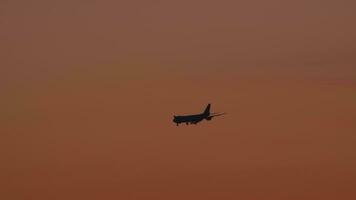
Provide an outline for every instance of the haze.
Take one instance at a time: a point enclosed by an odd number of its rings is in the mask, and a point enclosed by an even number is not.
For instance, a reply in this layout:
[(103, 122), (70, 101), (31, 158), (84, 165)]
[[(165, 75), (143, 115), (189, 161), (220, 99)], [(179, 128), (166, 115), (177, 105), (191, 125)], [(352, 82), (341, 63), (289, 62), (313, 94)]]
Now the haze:
[[(0, 199), (34, 199), (38, 200), (57, 199), (73, 200), (120, 199), (234, 199), (254, 200), (311, 199), (355, 199), (356, 171), (356, 92), (356, 51), (355, 1), (312, 0), (288, 1), (277, 0), (227, 1), (194, 0), (186, 1), (78, 1), (0, 1), (0, 92)], [(176, 127), (172, 120), (173, 114), (192, 114), (201, 112), (208, 103), (212, 103), (212, 112), (225, 112), (229, 114), (196, 125)]]

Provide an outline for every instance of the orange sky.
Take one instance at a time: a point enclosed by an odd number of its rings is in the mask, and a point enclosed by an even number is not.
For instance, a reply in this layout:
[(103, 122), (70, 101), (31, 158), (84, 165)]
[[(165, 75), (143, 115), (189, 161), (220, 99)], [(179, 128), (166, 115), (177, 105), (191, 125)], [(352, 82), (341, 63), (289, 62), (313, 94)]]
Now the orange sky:
[[(249, 200), (264, 199), (355, 199), (356, 171), (356, 92), (356, 60), (354, 55), (356, 50), (355, 3), (351, 1), (284, 1), (280, 0), (218, 1), (79, 1), (55, 2), (41, 0), (37, 1), (0, 1), (0, 92), (0, 199), (67, 199), (89, 199), (242, 199)], [(172, 121), (173, 114), (197, 113), (203, 110), (207, 103), (211, 103), (213, 112), (221, 111), (229, 114), (208, 122), (204, 121), (196, 126), (176, 126)]]

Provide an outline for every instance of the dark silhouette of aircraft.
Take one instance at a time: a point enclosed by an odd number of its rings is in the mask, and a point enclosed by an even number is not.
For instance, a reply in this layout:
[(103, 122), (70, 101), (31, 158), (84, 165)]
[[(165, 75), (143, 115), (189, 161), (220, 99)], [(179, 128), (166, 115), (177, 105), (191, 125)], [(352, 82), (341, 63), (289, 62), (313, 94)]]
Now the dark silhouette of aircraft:
[(196, 124), (200, 122), (205, 119), (209, 121), (214, 117), (223, 115), (226, 113), (218, 113), (220, 114), (214, 113), (210, 113), (210, 104), (208, 104), (203, 113), (194, 115), (178, 116), (174, 116), (173, 122), (176, 123), (177, 127), (180, 123), (186, 123), (187, 125), (192, 124)]

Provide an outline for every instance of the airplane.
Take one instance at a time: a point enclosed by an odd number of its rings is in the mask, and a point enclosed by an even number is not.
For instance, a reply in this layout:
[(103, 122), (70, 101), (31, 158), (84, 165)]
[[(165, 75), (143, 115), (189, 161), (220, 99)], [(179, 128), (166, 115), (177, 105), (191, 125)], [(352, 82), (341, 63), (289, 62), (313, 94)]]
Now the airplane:
[(177, 126), (181, 123), (186, 123), (187, 125), (191, 124), (195, 124), (195, 125), (205, 119), (206, 120), (210, 121), (214, 117), (220, 116), (225, 114), (227, 113), (210, 113), (210, 109), (211, 105), (209, 104), (208, 104), (203, 113), (194, 115), (178, 116), (174, 116), (173, 121)]

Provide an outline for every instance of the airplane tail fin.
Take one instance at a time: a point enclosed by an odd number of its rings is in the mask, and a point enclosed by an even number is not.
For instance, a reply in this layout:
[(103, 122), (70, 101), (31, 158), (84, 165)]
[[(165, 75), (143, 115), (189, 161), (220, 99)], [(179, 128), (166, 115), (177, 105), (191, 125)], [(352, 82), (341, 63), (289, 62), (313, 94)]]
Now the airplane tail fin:
[(210, 114), (210, 106), (212, 105), (208, 104), (204, 111), (204, 114)]

